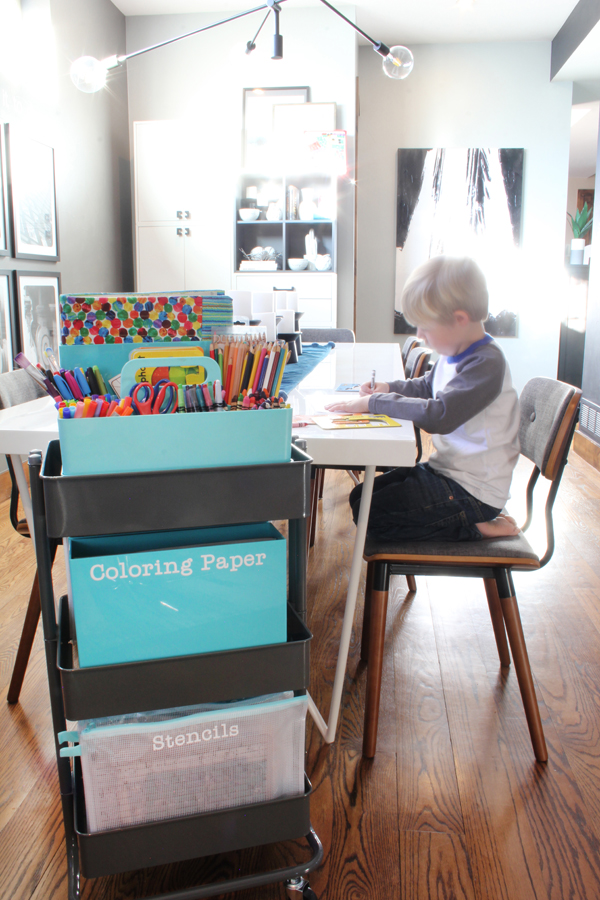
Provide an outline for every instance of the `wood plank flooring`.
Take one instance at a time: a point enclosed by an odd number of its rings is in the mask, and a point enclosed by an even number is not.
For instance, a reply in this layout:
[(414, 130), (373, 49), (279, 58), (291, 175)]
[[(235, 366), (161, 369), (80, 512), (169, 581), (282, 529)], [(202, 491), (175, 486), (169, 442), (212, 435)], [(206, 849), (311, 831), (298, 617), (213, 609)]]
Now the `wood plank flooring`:
[[(550, 757), (545, 767), (534, 761), (514, 672), (500, 670), (483, 586), (475, 579), (417, 578), (417, 594), (409, 594), (403, 577), (392, 578), (377, 756), (369, 762), (361, 757), (362, 724), (366, 671), (359, 658), (362, 603), (359, 599), (336, 743), (327, 747), (310, 720), (307, 731), (307, 770), (314, 787), (310, 816), (326, 850), (323, 865), (309, 880), (320, 900), (593, 900), (600, 897), (600, 474), (573, 453), (556, 505), (557, 547), (553, 561), (542, 571), (514, 576)], [(6, 694), (34, 571), (32, 543), (11, 531), (7, 502), (0, 503), (0, 900), (67, 900), (66, 862), (41, 633), (37, 636), (19, 705), (8, 706)], [(316, 542), (309, 559), (309, 624), (313, 632), (311, 694), (326, 718), (328, 713), (354, 534), (346, 502), (351, 483), (344, 471), (327, 474)], [(302, 841), (82, 882), (84, 900), (133, 900), (168, 890), (182, 890), (201, 879), (212, 880), (283, 865), (308, 856)], [(244, 900), (274, 900), (285, 895), (279, 884), (229, 895)], [(65, 590), (64, 566), (60, 549), (54, 571), (57, 593)], [(517, 497), (526, 473), (519, 467), (513, 492)], [(511, 510), (522, 519), (522, 509), (516, 503)]]

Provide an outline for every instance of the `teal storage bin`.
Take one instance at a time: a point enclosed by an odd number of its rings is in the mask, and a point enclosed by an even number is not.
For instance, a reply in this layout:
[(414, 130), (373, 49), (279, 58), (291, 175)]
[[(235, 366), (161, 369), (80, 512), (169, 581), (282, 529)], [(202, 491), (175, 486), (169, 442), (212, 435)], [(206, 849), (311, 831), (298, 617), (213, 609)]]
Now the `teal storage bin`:
[[(284, 463), (290, 460), (292, 409), (272, 409), (259, 411), (225, 411), (184, 414), (115, 416), (107, 418), (58, 419), (63, 471), (67, 476), (217, 467), (224, 466)], [(122, 395), (126, 396), (135, 382), (135, 372), (144, 366), (145, 361), (135, 360), (126, 362), (122, 370)], [(197, 357), (160, 358), (160, 365), (199, 365)], [(219, 379), (220, 375), (219, 365), (209, 357), (201, 360), (209, 380)]]
[(69, 476), (216, 467), (220, 466), (251, 465), (289, 462), (291, 457), (292, 409), (276, 409), (254, 412), (229, 411), (187, 414), (137, 416), (58, 420), (58, 426), (64, 475)]
[(269, 522), (250, 525), (71, 539), (67, 542), (68, 583), (80, 667), (98, 666), (286, 642), (286, 540)]

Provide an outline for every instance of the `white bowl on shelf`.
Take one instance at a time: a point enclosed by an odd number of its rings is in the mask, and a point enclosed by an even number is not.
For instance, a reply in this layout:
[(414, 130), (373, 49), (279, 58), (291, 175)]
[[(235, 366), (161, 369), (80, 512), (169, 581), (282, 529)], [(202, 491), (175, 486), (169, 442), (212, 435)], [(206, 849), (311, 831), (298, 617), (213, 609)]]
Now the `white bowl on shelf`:
[(257, 220), (260, 214), (260, 210), (255, 208), (239, 208), (239, 217), (244, 221), (253, 221)]
[(306, 268), (307, 264), (307, 260), (303, 258), (288, 258), (288, 267), (293, 271), (300, 271)]

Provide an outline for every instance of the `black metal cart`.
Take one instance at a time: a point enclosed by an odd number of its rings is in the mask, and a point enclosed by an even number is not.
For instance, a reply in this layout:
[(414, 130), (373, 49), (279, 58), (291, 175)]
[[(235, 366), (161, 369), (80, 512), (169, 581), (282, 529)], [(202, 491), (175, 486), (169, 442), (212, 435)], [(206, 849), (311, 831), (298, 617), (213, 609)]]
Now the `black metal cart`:
[[(284, 690), (307, 691), (309, 680), (309, 644), (311, 636), (304, 623), (306, 608), (306, 541), (311, 459), (293, 443), (290, 461), (282, 464), (70, 477), (61, 475), (62, 464), (58, 440), (50, 444), (42, 472), (42, 453), (34, 450), (29, 459), (36, 549), (54, 737), (67, 728), (65, 722), (208, 702), (222, 702)], [(288, 626), (287, 643), (131, 663), (84, 668), (74, 668), (67, 599), (61, 597), (56, 616), (51, 571), (51, 542), (67, 537), (161, 531), (251, 522), (288, 519)], [(305, 876), (321, 863), (323, 848), (310, 823), (310, 784), (306, 778), (304, 795), (89, 834), (79, 761), (61, 757), (57, 741), (56, 750), (68, 859), (68, 898), (80, 898), (80, 873), (90, 878), (306, 836), (312, 855), (306, 863), (157, 895), (165, 900), (191, 900), (283, 881), (290, 897), (316, 898)]]

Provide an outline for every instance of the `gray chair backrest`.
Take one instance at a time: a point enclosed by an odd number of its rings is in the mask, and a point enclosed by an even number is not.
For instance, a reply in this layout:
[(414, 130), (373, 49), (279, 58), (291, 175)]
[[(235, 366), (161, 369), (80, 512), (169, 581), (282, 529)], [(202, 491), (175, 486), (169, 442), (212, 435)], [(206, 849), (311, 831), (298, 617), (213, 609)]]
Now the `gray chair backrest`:
[(422, 345), (423, 341), (413, 336), (411, 336), (406, 339), (401, 352), (403, 365), (406, 367), (407, 360), (410, 353), (414, 348)]
[(565, 442), (569, 440), (577, 413), (580, 391), (572, 386), (549, 378), (538, 376), (530, 380), (524, 387), (519, 399), (521, 414), (519, 432), (521, 453), (537, 466), (545, 477), (553, 479), (565, 448)]
[(405, 364), (405, 378), (408, 379), (415, 377), (419, 377), (425, 373), (426, 367), (431, 357), (431, 352), (428, 348), (418, 347), (414, 347), (410, 352)]
[(43, 389), (39, 387), (27, 372), (21, 368), (14, 371), (0, 374), (0, 408), (8, 408), (40, 397), (47, 396)]
[(302, 328), (302, 339), (303, 343), (311, 343), (315, 342), (324, 343), (331, 341), (335, 343), (339, 342), (350, 343), (355, 343), (355, 336), (352, 330), (344, 328)]

